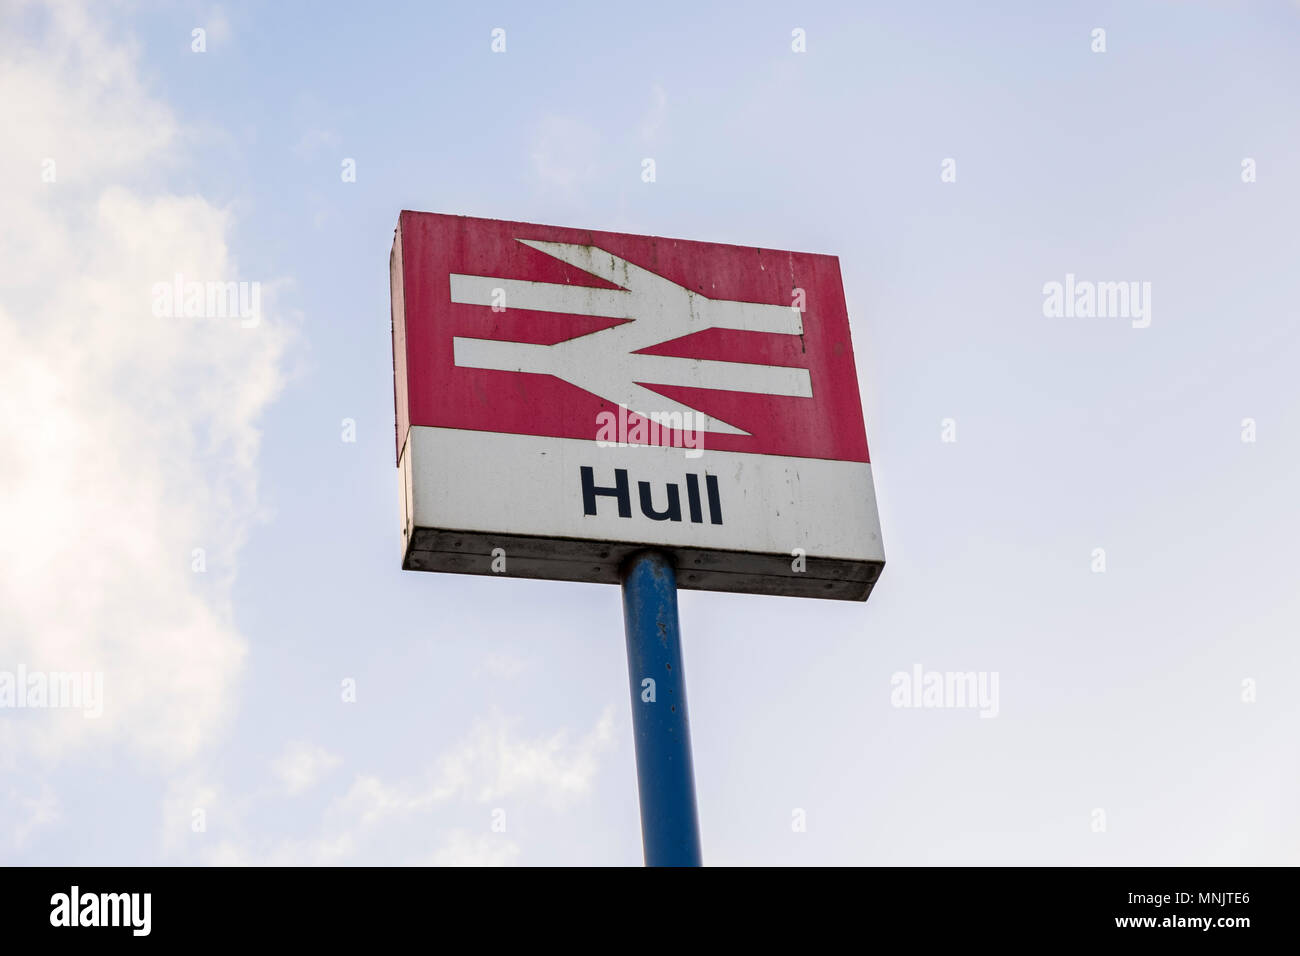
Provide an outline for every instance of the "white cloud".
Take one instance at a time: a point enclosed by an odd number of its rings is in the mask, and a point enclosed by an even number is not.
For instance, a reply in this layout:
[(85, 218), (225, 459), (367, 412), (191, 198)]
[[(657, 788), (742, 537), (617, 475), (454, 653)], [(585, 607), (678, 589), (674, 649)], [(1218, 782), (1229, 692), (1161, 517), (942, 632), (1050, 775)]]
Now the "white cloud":
[(202, 814), (205, 827), (211, 815), (214, 825), (228, 815), (230, 803), (220, 799), (218, 788), (200, 776), (200, 770), (173, 777), (170, 781), (162, 802), (162, 822), (163, 836), (160, 844), (164, 853), (174, 853), (183, 848), (188, 841), (206, 839), (205, 832), (197, 832), (193, 829), (197, 812)]
[(286, 792), (291, 795), (302, 793), (314, 786), (332, 770), (342, 764), (342, 758), (327, 751), (323, 748), (302, 742), (295, 742), (288, 745), (284, 753), (272, 763), (272, 771)]
[(667, 118), (667, 98), (665, 90), (658, 84), (654, 84), (651, 90), (651, 105), (641, 120), (641, 138), (648, 145), (656, 145)]
[(292, 150), (296, 156), (305, 161), (311, 161), (317, 159), (324, 150), (337, 151), (341, 143), (341, 138), (335, 130), (311, 127), (303, 130)]
[(15, 847), (22, 848), (32, 833), (57, 821), (61, 818), (60, 802), (56, 793), (48, 783), (41, 782), (37, 784), (38, 793), (33, 794), (24, 793), (16, 787), (10, 787), (7, 795), (10, 806), (16, 810), (14, 828), (12, 837)]
[(536, 132), (531, 151), (531, 158), (536, 176), (547, 188), (571, 191), (595, 178), (598, 170), (598, 161), (603, 145), (599, 131), (574, 117), (549, 114), (543, 117)]
[(496, 801), (520, 791), (536, 791), (552, 804), (560, 804), (589, 790), (597, 767), (598, 757), (611, 743), (613, 732), (613, 711), (611, 707), (605, 711), (595, 728), (573, 746), (568, 746), (568, 735), (564, 732), (533, 740), (513, 738), (508, 725), (500, 719), (480, 722), (462, 745), (440, 761), (434, 793), (438, 797), (456, 794), (480, 802)]
[(561, 806), (589, 792), (602, 755), (612, 744), (614, 726), (613, 707), (607, 708), (591, 731), (573, 743), (567, 730), (532, 739), (514, 736), (510, 722), (499, 716), (476, 723), (464, 740), (444, 756), (421, 779), (388, 784), (376, 776), (359, 776), (347, 794), (329, 811), (337, 817), (369, 826), (407, 813), (427, 810), (435, 804), (455, 799), (481, 804), (521, 795), (537, 798), (553, 806)]
[[(161, 771), (193, 760), (227, 718), (247, 645), (232, 622), (230, 598), (236, 555), (255, 514), (259, 416), (282, 387), (281, 363), (290, 334), (273, 317), (248, 330), (236, 320), (156, 318), (152, 313), (151, 286), (176, 274), (204, 280), (272, 280), (242, 273), (227, 244), (232, 216), (198, 196), (172, 196), (142, 185), (184, 158), (175, 145), (185, 137), (166, 107), (142, 88), (131, 46), (111, 39), (103, 20), (89, 18), (78, 3), (55, 3), (40, 12), (7, 5), (0, 15), (0, 33), (37, 33), (0, 54), (0, 201), (6, 224), (0, 232), (0, 468), (0, 607), (0, 663), (36, 668), (104, 672), (104, 717), (88, 721), (75, 711), (44, 711), (0, 724), (0, 747), (13, 753), (15, 771), (27, 773), (88, 747), (122, 746)], [(206, 551), (206, 575), (190, 570), (196, 548)], [(41, 181), (46, 159), (53, 159), (54, 182)], [(263, 288), (263, 314), (275, 311)]]
[(506, 866), (515, 864), (520, 854), (520, 847), (500, 833), (489, 833), (473, 836), (462, 830), (456, 830), (450, 834), (445, 845), (435, 852), (431, 861), (434, 866), (452, 867), (491, 866)]
[(481, 669), (485, 671), (491, 676), (504, 679), (514, 679), (523, 673), (528, 667), (527, 662), (519, 657), (505, 653), (493, 651), (485, 656)]
[[(522, 849), (499, 833), (490, 832), (491, 815), (479, 809), (486, 804), (536, 802), (559, 809), (590, 794), (601, 757), (613, 744), (614, 708), (609, 707), (590, 731), (575, 740), (566, 731), (534, 738), (515, 737), (507, 720), (497, 717), (477, 723), (463, 741), (422, 773), (410, 779), (391, 781), (370, 773), (356, 776), (347, 790), (325, 807), (317, 833), (304, 838), (271, 841), (234, 837), (223, 838), (210, 852), (206, 862), (224, 865), (336, 865), (374, 858), (379, 847), (396, 843), (400, 848), (395, 863), (447, 865), (502, 865), (515, 862)], [(462, 827), (448, 827), (444, 822), (467, 805), (483, 818), (482, 836), (473, 837)], [(243, 816), (247, 808), (231, 809), (230, 817)], [(429, 834), (423, 844), (416, 834)]]
[[(214, 43), (219, 46), (227, 43), (231, 37), (233, 32), (229, 19), (225, 10), (221, 5), (214, 5), (210, 10), (203, 23), (197, 24), (204, 27), (207, 31), (207, 37), (210, 43)], [(213, 48), (209, 46), (209, 53)]]

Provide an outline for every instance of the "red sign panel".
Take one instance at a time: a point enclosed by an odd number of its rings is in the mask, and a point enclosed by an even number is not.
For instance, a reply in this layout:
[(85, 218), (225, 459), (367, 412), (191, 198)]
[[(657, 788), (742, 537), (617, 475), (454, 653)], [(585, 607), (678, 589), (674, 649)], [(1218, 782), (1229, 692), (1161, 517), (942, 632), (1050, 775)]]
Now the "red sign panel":
[[(693, 412), (714, 450), (858, 462), (869, 461), (838, 259), (831, 256), (408, 211), (400, 214), (399, 233), (404, 340), (395, 337), (399, 455), (410, 425), (592, 440), (602, 411), (627, 416)], [(665, 444), (673, 440), (667, 427), (658, 433)]]

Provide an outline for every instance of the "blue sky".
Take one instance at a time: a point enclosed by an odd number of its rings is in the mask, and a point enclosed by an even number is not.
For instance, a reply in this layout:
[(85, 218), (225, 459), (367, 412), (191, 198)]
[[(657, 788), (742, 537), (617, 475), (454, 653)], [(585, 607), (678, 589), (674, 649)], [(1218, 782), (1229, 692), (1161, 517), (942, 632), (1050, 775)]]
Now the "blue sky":
[[(0, 345), (5, 353), (0, 570), (0, 668), (103, 669), (105, 718), (46, 711), (0, 711), (0, 859), (18, 863), (381, 863), (639, 864), (640, 841), (618, 589), (400, 572), (387, 269), (392, 231), (403, 208), (803, 250), (840, 256), (889, 563), (868, 605), (685, 592), (681, 604), (705, 861), (716, 864), (1294, 864), (1300, 856), (1295, 728), (1300, 712), (1295, 488), (1300, 477), (1300, 317), (1297, 313), (1300, 7), (1290, 2), (1117, 4), (660, 4), (645, 6), (498, 4), (18, 4), (0, 42), (6, 97)], [(156, 323), (147, 288), (177, 271), (262, 283), (268, 314), (255, 329)], [(999, 674), (999, 715), (892, 707), (891, 675), (924, 669)], [(1066, 278), (1151, 283), (1151, 322), (1044, 316), (1043, 285)]]

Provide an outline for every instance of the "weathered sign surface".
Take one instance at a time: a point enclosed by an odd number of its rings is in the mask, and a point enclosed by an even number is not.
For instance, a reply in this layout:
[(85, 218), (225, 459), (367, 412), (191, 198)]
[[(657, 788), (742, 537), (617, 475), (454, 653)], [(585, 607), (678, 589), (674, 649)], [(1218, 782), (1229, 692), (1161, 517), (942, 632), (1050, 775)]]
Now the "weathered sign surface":
[(829, 256), (425, 213), (401, 213), (390, 262), (404, 569), (618, 583), (620, 562), (630, 551), (650, 546), (673, 552), (683, 588), (865, 600), (885, 562), (838, 259)]

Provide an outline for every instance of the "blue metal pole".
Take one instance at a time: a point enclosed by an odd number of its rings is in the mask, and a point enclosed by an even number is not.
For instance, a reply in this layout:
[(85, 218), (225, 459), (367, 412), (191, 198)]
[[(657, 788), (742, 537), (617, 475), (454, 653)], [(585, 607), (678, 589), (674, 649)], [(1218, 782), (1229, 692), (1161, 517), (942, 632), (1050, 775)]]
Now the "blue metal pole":
[(702, 857), (696, 803), (677, 604), (675, 571), (670, 556), (658, 551), (641, 551), (629, 556), (623, 567), (623, 600), (644, 854), (646, 866), (702, 866)]

